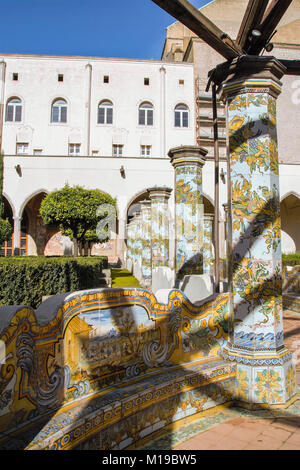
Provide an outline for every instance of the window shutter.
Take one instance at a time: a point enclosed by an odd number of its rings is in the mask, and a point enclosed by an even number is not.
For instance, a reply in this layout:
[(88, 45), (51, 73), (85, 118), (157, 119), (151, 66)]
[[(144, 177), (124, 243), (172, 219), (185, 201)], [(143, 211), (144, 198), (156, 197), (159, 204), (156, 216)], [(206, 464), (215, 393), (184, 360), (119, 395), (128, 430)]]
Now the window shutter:
[(152, 127), (153, 123), (153, 110), (148, 110), (147, 117), (148, 118), (147, 121), (147, 125), (151, 125)]
[(104, 121), (105, 117), (104, 107), (103, 109), (103, 107), (99, 107), (98, 110), (98, 123), (103, 124), (104, 124), (105, 120)]
[(139, 125), (145, 125), (145, 110), (141, 109), (139, 109)]
[(52, 109), (52, 120), (50, 121), (54, 122), (58, 122), (59, 108), (57, 106), (53, 106)]
[(182, 123), (183, 127), (188, 127), (188, 112), (183, 112), (182, 115)]
[(13, 109), (14, 109), (12, 105), (7, 105), (6, 114), (6, 121), (10, 121), (11, 123), (13, 120)]
[(62, 123), (66, 123), (67, 121), (67, 108), (66, 106), (62, 106), (61, 109), (61, 121)]
[(16, 110), (15, 119), (16, 122), (21, 122), (22, 116), (22, 106), (16, 106)]
[(113, 120), (113, 108), (107, 108), (107, 124), (112, 124)]

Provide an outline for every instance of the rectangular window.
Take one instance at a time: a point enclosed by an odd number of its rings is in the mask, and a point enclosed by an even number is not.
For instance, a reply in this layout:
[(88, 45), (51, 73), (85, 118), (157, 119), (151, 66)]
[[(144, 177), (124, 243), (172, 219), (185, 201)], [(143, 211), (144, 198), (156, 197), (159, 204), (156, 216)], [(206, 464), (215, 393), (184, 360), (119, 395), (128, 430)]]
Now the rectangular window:
[(25, 155), (28, 154), (29, 148), (29, 144), (27, 143), (17, 143), (17, 154), (19, 155), (23, 155), (21, 154)]
[(97, 150), (92, 150), (92, 156), (98, 156), (99, 155), (99, 151)]
[(179, 79), (179, 85), (184, 85), (184, 80), (183, 79)]
[(151, 157), (152, 150), (152, 146), (150, 145), (141, 145), (140, 149), (140, 153), (141, 157)]
[(103, 82), (105, 83), (109, 83), (109, 76), (105, 75), (103, 78)]
[(13, 73), (13, 81), (18, 81), (18, 73)]
[(58, 80), (59, 82), (63, 82), (64, 78), (64, 75), (62, 74), (58, 74)]
[(34, 155), (41, 155), (42, 153), (42, 149), (34, 149), (33, 152)]
[(69, 156), (76, 156), (80, 155), (80, 150), (81, 144), (69, 144)]
[(115, 144), (113, 144), (112, 153), (114, 157), (118, 157), (123, 155), (123, 145)]
[(149, 85), (150, 83), (150, 79), (148, 78), (144, 78), (144, 85)]

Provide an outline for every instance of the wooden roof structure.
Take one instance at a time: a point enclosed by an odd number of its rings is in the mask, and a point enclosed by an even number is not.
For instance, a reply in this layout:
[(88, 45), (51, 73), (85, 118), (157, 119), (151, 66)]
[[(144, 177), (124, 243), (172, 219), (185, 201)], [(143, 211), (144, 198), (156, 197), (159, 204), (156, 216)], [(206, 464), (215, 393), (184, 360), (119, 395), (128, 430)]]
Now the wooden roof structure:
[[(220, 29), (187, 0), (151, 0), (156, 4), (183, 24), (188, 28), (226, 59), (227, 65), (234, 59), (244, 56), (258, 56), (266, 49), (272, 50), (271, 40), (276, 32), (276, 29), (283, 16), (291, 4), (293, 0), (257, 0), (249, 0), (236, 40), (234, 40), (225, 32)], [(278, 59), (286, 69), (285, 74), (294, 75), (300, 75), (300, 60)], [(219, 84), (217, 78), (214, 81), (214, 70), (210, 74), (211, 80)], [(227, 79), (224, 75), (222, 79)]]
[[(215, 231), (214, 235), (215, 243), (215, 290), (219, 293), (219, 267), (220, 263), (219, 252), (219, 158), (218, 135), (217, 103), (216, 95), (223, 82), (227, 79), (231, 71), (231, 65), (233, 61), (246, 58), (249, 63), (265, 51), (270, 52), (273, 48), (271, 41), (276, 32), (277, 27), (293, 0), (249, 0), (235, 41), (225, 32), (218, 27), (187, 0), (151, 0), (188, 28), (226, 59), (226, 61), (218, 65), (208, 73), (209, 79), (206, 90), (207, 92), (212, 82), (214, 144), (215, 162), (215, 218), (214, 223)], [(300, 60), (285, 60), (277, 59), (285, 68), (285, 74), (294, 75), (300, 75)]]

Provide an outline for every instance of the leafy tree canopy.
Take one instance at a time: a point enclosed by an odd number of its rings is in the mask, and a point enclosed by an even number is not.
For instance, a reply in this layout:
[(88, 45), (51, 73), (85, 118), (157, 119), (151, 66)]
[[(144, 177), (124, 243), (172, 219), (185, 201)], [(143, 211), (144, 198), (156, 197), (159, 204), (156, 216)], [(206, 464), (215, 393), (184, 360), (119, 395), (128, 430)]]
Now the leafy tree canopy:
[[(112, 213), (116, 217), (116, 201), (111, 196), (96, 189), (89, 190), (79, 186), (70, 187), (69, 185), (65, 185), (62, 189), (54, 191), (49, 194), (43, 199), (40, 209), (40, 214), (45, 224), (59, 226), (63, 234), (80, 243), (92, 236), (93, 240), (102, 241), (109, 239), (109, 227), (112, 217)], [(99, 224), (104, 225), (104, 230), (97, 231), (100, 236), (96, 237), (96, 229)], [(113, 210), (108, 210), (110, 206)]]
[(0, 154), (0, 246), (5, 242), (3, 241), (8, 241), (10, 238), (12, 234), (12, 227), (9, 221), (2, 218), (3, 217), (4, 209), (4, 205), (2, 197), (3, 189), (3, 156), (4, 155)]
[(1, 218), (0, 219), (0, 244), (1, 246), (4, 242), (9, 240), (12, 234), (12, 227), (10, 223), (7, 219), (5, 220)]

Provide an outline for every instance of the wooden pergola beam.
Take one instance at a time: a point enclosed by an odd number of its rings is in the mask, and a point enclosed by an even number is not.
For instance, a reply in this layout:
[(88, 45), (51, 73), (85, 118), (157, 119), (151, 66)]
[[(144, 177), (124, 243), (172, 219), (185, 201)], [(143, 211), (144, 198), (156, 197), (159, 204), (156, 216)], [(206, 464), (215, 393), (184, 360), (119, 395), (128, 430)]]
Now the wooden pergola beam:
[(282, 59), (278, 59), (278, 61), (282, 63), (286, 68), (285, 75), (291, 75), (300, 76), (300, 60), (292, 60)]
[(249, 35), (253, 29), (256, 29), (262, 21), (269, 0), (249, 0), (246, 11), (244, 15), (236, 41), (241, 48), (241, 49), (246, 50), (247, 46), (249, 46)]
[(285, 13), (289, 7), (293, 0), (273, 0), (269, 8), (257, 29), (261, 32), (261, 36), (257, 38), (253, 38), (247, 51), (248, 55), (259, 55), (267, 43)]
[(156, 4), (183, 24), (196, 34), (199, 38), (204, 40), (209, 45), (225, 58), (229, 60), (239, 56), (244, 53), (243, 52), (240, 47), (226, 34), (222, 31), (204, 15), (186, 0), (151, 0)]

